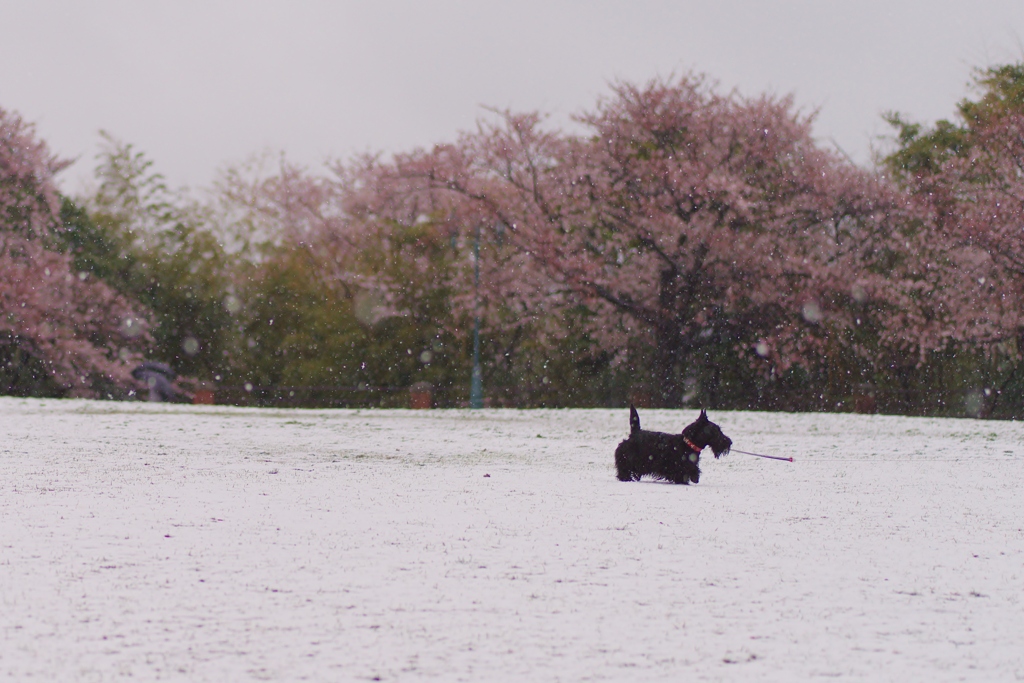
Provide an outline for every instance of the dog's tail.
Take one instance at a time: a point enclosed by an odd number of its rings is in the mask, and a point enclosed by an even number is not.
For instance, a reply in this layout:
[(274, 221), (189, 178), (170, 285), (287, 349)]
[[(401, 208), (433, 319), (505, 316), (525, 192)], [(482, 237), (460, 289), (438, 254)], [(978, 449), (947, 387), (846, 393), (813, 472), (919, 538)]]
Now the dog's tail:
[(639, 415), (634, 406), (630, 403), (630, 436), (632, 437), (641, 431)]

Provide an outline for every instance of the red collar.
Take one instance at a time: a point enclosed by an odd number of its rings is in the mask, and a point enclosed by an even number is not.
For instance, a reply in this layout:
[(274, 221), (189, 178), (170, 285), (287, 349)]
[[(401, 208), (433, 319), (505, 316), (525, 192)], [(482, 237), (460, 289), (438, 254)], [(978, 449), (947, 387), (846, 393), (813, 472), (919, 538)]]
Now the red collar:
[(687, 438), (687, 437), (683, 436), (684, 441), (694, 452), (699, 454), (703, 449)]

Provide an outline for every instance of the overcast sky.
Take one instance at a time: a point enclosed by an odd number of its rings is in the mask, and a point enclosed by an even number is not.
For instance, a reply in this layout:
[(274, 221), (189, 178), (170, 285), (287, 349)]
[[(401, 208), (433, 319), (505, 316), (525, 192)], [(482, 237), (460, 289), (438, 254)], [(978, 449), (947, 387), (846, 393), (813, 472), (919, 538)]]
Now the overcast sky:
[(637, 81), (695, 70), (744, 93), (793, 93), (800, 108), (819, 111), (815, 132), (825, 144), (833, 141), (860, 163), (869, 163), (875, 138), (887, 132), (880, 113), (895, 109), (923, 122), (953, 115), (955, 103), (967, 94), (972, 67), (1024, 60), (1024, 0), (634, 0), (398, 1), (215, 0), (160, 2), (97, 0), (0, 0), (0, 106), (31, 120), (56, 153), (79, 161), (65, 173), (64, 189), (75, 192), (93, 167), (100, 128), (146, 152), (173, 185), (207, 185), (221, 168), (266, 150), (284, 150), (292, 159), (315, 167), (325, 160), (366, 151), (397, 151), (450, 140), (486, 113), (482, 106), (550, 112), (552, 123), (566, 128), (571, 114), (591, 108), (613, 79)]

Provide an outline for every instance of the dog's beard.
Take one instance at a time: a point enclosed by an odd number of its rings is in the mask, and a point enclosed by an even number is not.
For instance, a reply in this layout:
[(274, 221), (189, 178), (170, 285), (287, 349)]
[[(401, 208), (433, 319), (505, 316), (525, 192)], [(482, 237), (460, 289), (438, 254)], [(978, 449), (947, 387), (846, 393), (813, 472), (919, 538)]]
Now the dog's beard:
[(732, 443), (731, 440), (727, 440), (723, 443), (715, 444), (711, 444), (712, 450), (716, 459), (729, 453), (731, 448)]

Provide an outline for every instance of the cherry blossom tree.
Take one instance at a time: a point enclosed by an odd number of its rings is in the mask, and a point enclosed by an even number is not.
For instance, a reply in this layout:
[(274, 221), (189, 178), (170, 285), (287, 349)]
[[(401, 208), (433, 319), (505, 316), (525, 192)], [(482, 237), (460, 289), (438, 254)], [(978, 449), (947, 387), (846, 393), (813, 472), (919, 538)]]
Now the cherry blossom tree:
[[(44, 142), (37, 139), (33, 128), (14, 113), (0, 109), (0, 358), (5, 364), (3, 376), (9, 378), (6, 390), (21, 393), (36, 391), (48, 383), (50, 391), (59, 395), (92, 396), (133, 386), (128, 362), (137, 359), (139, 346), (148, 340), (147, 321), (137, 306), (88, 274), (73, 270), (70, 256), (57, 248), (56, 231), (60, 229), (59, 213), (60, 203), (53, 176), (67, 164), (52, 156)], [(45, 376), (29, 386), (17, 379), (27, 364)]]
[(405, 232), (352, 220), (345, 214), (346, 178), (315, 173), (284, 161), (260, 159), (227, 171), (219, 181), (220, 201), (237, 244), (244, 250), (246, 264), (238, 272), (236, 287), (248, 353), (238, 369), (252, 385), (391, 387), (385, 394), (349, 393), (347, 397), (394, 405), (395, 389), (425, 380), (435, 386), (435, 398), (448, 405), (454, 402), (443, 382), (457, 355), (446, 323), (450, 313), (445, 273), (452, 256), (449, 240), (435, 226), (421, 221)]
[(688, 374), (695, 372), (706, 349), (725, 346), (771, 373), (818, 358), (828, 343), (857, 344), (852, 330), (873, 310), (885, 342), (913, 350), (942, 343), (948, 329), (926, 304), (934, 284), (923, 261), (910, 257), (928, 246), (925, 234), (901, 229), (912, 218), (905, 198), (872, 173), (858, 169), (815, 144), (811, 132), (812, 117), (795, 111), (791, 98), (724, 96), (703, 77), (690, 75), (674, 81), (615, 85), (612, 96), (578, 119), (590, 133), (574, 136), (544, 129), (540, 115), (505, 113), (454, 143), (397, 156), (391, 161), (365, 164), (349, 187), (348, 213), (367, 223), (385, 218), (405, 224), (423, 214), (447, 225), (466, 244), (483, 225), (487, 236), (482, 285), (491, 304), (485, 310), (516, 312), (505, 320), (557, 320), (566, 310), (584, 308), (591, 333), (603, 347), (624, 350), (632, 340), (644, 340), (651, 356), (647, 365), (654, 400), (660, 405), (679, 405)]
[(1017, 381), (1024, 341), (1024, 239), (1024, 64), (1009, 64), (978, 71), (975, 84), (981, 96), (960, 102), (955, 121), (940, 121), (930, 128), (907, 122), (895, 114), (888, 117), (898, 132), (898, 148), (884, 160), (896, 179), (913, 195), (913, 199), (932, 239), (946, 245), (943, 285), (936, 294), (954, 323), (954, 339), (967, 349), (981, 349), (996, 371), (988, 371), (988, 393), (982, 415), (992, 408), (1007, 385)]

